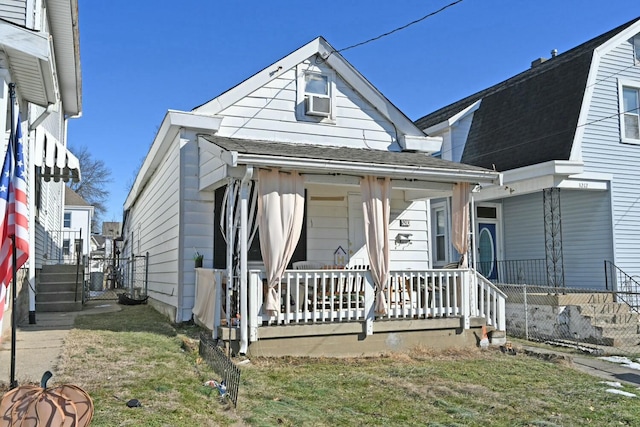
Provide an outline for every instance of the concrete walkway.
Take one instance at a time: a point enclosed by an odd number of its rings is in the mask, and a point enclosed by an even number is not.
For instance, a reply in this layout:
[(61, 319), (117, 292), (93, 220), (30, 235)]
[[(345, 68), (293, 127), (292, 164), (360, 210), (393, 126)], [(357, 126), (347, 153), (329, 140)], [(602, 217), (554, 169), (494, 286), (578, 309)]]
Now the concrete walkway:
[[(39, 383), (44, 372), (48, 370), (54, 373), (64, 345), (65, 340), (69, 332), (73, 327), (76, 316), (118, 311), (122, 309), (115, 300), (94, 300), (86, 303), (82, 311), (74, 312), (52, 312), (36, 313), (36, 324), (20, 324), (17, 329), (16, 336), (15, 365), (15, 378), (19, 385), (35, 382)], [(6, 337), (0, 346), (0, 382), (9, 386), (11, 377), (11, 337)]]

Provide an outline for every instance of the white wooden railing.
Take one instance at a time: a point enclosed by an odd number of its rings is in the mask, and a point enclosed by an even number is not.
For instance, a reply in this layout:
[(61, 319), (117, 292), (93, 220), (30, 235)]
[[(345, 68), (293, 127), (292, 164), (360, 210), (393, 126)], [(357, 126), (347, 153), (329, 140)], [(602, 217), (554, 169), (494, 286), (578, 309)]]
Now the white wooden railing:
[[(249, 321), (250, 341), (257, 340), (257, 329), (263, 325), (317, 324), (342, 322), (365, 321), (370, 325), (377, 320), (423, 319), (445, 317), (461, 317), (465, 328), (470, 328), (470, 317), (485, 317), (487, 324), (501, 331), (505, 330), (505, 305), (506, 295), (488, 280), (472, 269), (439, 269), (400, 271), (392, 271), (387, 285), (383, 290), (387, 304), (387, 313), (375, 313), (375, 289), (370, 271), (363, 269), (320, 269), (316, 270), (287, 270), (276, 290), (280, 298), (280, 311), (271, 316), (262, 310), (266, 289), (263, 284), (264, 272), (259, 270), (250, 270), (248, 291), (249, 295), (248, 316), (239, 316)], [(216, 313), (226, 313), (226, 325), (233, 325), (238, 320), (230, 314), (231, 302), (225, 298), (216, 307)], [(226, 292), (219, 286), (217, 294), (225, 297)], [(216, 278), (221, 279), (223, 271), (217, 270)]]

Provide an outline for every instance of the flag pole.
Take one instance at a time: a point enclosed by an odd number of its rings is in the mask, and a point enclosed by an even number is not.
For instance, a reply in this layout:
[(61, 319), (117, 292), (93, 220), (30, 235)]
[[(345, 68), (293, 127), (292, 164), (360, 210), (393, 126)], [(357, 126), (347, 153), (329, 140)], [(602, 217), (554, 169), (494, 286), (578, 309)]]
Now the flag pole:
[[(15, 378), (16, 352), (17, 311), (17, 267), (16, 269), (17, 260), (15, 236), (15, 231), (14, 234), (10, 236), (12, 244), (12, 300), (11, 349), (10, 389), (17, 388), (18, 384)], [(16, 99), (15, 92), (15, 84), (10, 82), (9, 87), (11, 107), (10, 114), (11, 118), (10, 139), (8, 146), (8, 149), (14, 150), (15, 148), (14, 144), (15, 134), (15, 103)]]
[(17, 284), (16, 286), (17, 278), (17, 258), (15, 240), (15, 234), (10, 236), (12, 243), (12, 259), (13, 263), (12, 270), (13, 275), (12, 284), (12, 323), (11, 346), (11, 362), (10, 385), (10, 390), (19, 386), (15, 378), (16, 362), (16, 341), (17, 319)]

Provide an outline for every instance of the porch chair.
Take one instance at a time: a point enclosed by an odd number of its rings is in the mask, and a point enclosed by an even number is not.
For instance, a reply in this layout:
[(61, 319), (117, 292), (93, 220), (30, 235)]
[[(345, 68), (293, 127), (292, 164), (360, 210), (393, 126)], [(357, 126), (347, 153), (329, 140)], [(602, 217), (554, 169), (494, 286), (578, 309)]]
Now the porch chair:
[[(324, 264), (320, 262), (314, 261), (305, 260), (301, 261), (297, 261), (292, 263), (292, 268), (295, 270), (319, 270), (323, 268)], [(305, 291), (308, 291), (307, 287), (307, 283), (304, 281), (298, 284), (298, 293), (297, 298), (298, 300), (305, 295)], [(313, 309), (311, 300), (307, 299), (304, 303), (309, 310)], [(304, 304), (303, 306), (299, 301), (297, 308), (296, 306), (296, 311), (303, 311)], [(312, 296), (309, 297), (312, 298)]]
[(297, 261), (292, 263), (292, 266), (294, 270), (316, 270), (324, 268), (324, 264), (320, 262), (304, 260), (302, 261)]

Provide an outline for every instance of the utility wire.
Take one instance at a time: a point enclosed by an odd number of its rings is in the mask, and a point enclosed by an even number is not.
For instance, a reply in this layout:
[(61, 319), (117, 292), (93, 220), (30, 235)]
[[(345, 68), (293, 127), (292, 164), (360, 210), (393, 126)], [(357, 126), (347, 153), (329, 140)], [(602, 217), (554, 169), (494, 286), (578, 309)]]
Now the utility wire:
[(400, 31), (409, 27), (441, 12), (457, 4), (462, 2), (464, 0), (458, 0), (446, 5), (439, 9), (426, 15), (407, 24), (388, 32), (367, 40), (344, 48), (338, 50), (335, 52), (343, 52), (350, 49), (364, 45), (371, 42), (375, 41), (399, 31)]

